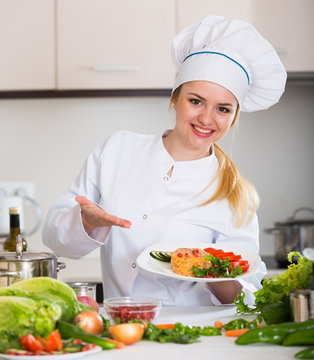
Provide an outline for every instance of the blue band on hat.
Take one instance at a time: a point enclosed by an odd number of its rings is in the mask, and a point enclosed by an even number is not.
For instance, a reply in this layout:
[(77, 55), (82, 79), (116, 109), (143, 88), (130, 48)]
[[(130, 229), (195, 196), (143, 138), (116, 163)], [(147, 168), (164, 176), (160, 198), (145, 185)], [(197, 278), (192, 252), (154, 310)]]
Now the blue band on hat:
[(250, 81), (249, 76), (247, 72), (243, 66), (235, 60), (228, 56), (222, 53), (217, 52), (205, 51), (201, 51), (203, 52), (199, 52), (193, 53), (187, 56), (183, 61), (184, 62), (190, 57), (191, 57), (198, 54), (205, 54), (205, 53), (221, 55), (227, 58), (235, 63), (239, 66), (241, 67), (241, 68), (245, 73), (248, 80), (248, 84), (250, 85)]

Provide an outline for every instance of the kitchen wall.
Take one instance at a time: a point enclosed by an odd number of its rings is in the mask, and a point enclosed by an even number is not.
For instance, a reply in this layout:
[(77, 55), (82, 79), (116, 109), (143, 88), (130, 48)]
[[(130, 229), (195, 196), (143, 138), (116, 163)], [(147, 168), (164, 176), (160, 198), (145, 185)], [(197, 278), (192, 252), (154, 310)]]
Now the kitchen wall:
[[(158, 134), (174, 125), (174, 116), (169, 111), (169, 102), (167, 97), (129, 97), (125, 98), (95, 98), (0, 100), (0, 181), (32, 181), (35, 185), (35, 196), (45, 215), (54, 199), (65, 191), (78, 172), (89, 152), (101, 141), (119, 129), (125, 129), (137, 132)], [(296, 208), (306, 206), (314, 208), (314, 138), (314, 85), (304, 85), (288, 84), (286, 91), (279, 104), (266, 111), (249, 114), (241, 114), (238, 129), (230, 133), (221, 143), (224, 148), (234, 159), (243, 175), (256, 185), (261, 197), (261, 205), (259, 210), (261, 254), (270, 255), (274, 253), (274, 244), (272, 236), (264, 233), (263, 229), (271, 227), (275, 221), (286, 220)], [(41, 242), (41, 229), (27, 239), (33, 251), (49, 251)], [(99, 264), (93, 259), (98, 258), (98, 250), (87, 257), (95, 264), (94, 273), (99, 271)], [(66, 273), (71, 276), (71, 269)]]

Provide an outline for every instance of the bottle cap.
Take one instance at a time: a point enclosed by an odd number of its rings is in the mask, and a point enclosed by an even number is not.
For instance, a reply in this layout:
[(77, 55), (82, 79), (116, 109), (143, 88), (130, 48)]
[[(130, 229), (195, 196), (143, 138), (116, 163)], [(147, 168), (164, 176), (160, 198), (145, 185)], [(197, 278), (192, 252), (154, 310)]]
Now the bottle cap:
[(18, 207), (10, 207), (9, 210), (9, 214), (12, 215), (19, 215), (20, 213), (20, 208)]

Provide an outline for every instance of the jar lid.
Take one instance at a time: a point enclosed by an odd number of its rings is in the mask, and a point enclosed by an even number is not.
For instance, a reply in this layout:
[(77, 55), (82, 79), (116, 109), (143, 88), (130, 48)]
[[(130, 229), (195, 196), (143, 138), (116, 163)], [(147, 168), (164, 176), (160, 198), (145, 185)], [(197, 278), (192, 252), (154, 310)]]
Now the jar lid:
[(12, 252), (2, 252), (4, 253), (0, 253), (0, 263), (1, 261), (18, 262), (16, 261), (21, 262), (39, 260), (44, 260), (49, 259), (56, 258), (56, 255), (49, 253), (41, 252), (43, 253), (33, 253), (23, 252), (23, 256), (20, 258), (18, 258), (16, 253)]

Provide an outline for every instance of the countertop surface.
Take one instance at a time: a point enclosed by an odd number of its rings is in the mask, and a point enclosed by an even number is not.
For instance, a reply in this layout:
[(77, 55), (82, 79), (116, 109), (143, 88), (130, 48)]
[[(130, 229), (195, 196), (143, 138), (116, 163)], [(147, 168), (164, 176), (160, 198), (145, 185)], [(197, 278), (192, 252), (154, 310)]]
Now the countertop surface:
[[(294, 355), (305, 347), (285, 347), (277, 345), (263, 344), (256, 344), (241, 346), (234, 344), (235, 338), (231, 338), (223, 336), (201, 337), (198, 343), (185, 345), (169, 343), (163, 344), (147, 341), (141, 341), (135, 344), (127, 346), (123, 349), (119, 350), (114, 349), (105, 351), (89, 356), (85, 359), (93, 360), (98, 359), (123, 360), (130, 359), (148, 359), (152, 360), (167, 359), (175, 360), (190, 359), (194, 360), (203, 359), (219, 359), (223, 360), (227, 359), (236, 360), (263, 360), (267, 359), (282, 360), (294, 359)], [(215, 321), (219, 320), (225, 323), (239, 316), (235, 314), (235, 307), (164, 307), (160, 312), (155, 324), (179, 322), (185, 325), (213, 326)], [(251, 320), (252, 316), (246, 318)]]

